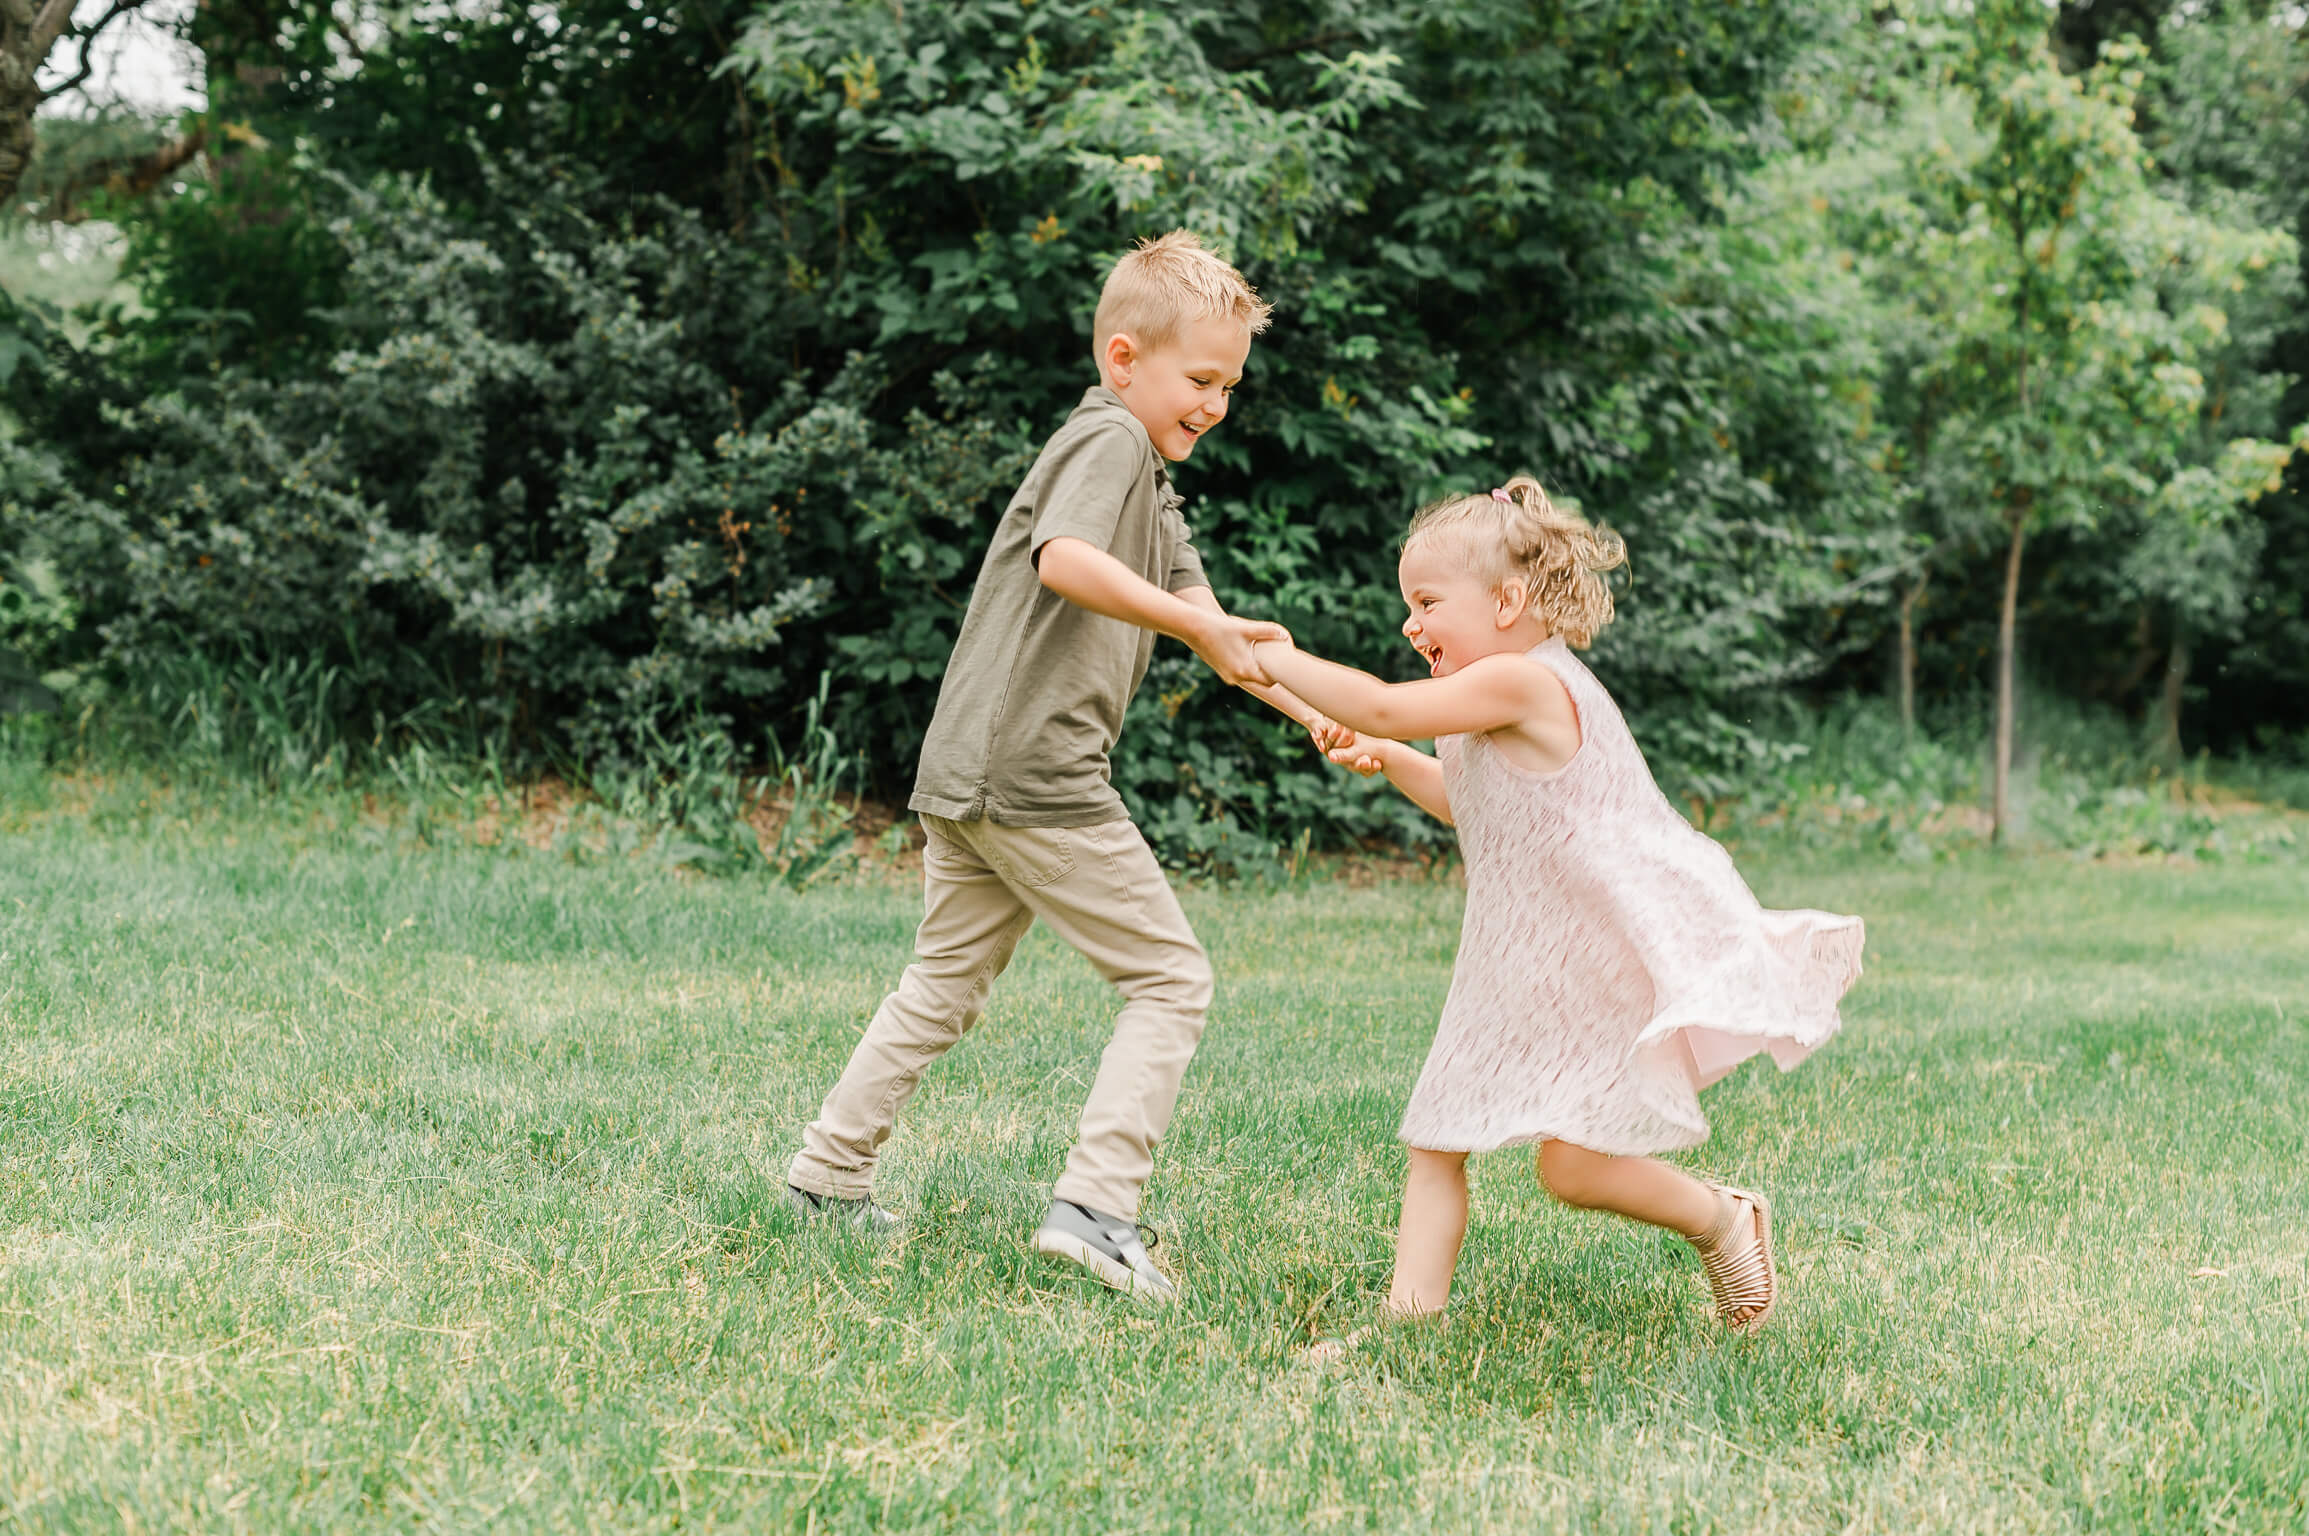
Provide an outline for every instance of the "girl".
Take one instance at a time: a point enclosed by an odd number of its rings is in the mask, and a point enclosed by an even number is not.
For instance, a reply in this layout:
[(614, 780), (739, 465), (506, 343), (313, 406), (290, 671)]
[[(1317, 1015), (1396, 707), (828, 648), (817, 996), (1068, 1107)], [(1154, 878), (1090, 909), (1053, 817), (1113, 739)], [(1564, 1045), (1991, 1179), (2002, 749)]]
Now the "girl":
[[(1393, 684), (1265, 640), (1256, 655), (1269, 676), (1357, 735), (1333, 746), (1331, 757), (1365, 774), (1381, 772), (1406, 796), (1459, 831), (1468, 885), (1462, 940), (1440, 1026), (1399, 1132), (1412, 1149), (1387, 1313), (1410, 1318), (1444, 1307), (1468, 1219), (1465, 1161), (1471, 1152), (1535, 1143), (1544, 1185), (1566, 1205), (1606, 1210), (1681, 1233), (1698, 1249), (1720, 1321), (1739, 1333), (1762, 1327), (1779, 1301), (1769, 1202), (1760, 1195), (1697, 1180), (1647, 1154), (1699, 1144), (1709, 1129), (1695, 1093), (1759, 1051), (1789, 1069), (1838, 1029), (1838, 1000), (1858, 975), (1863, 936), (1859, 918), (1761, 908), (1720, 846), (1688, 825), (1657, 788), (1611, 697), (1569, 648), (1587, 646), (1614, 609), (1600, 573), (1625, 562), (1622, 541), (1552, 504), (1536, 480), (1518, 476), (1501, 489), (1439, 501), (1417, 514), (1399, 557), (1406, 637), (1428, 662), (1432, 680)], [(1434, 758), (1404, 743), (1433, 736)]]

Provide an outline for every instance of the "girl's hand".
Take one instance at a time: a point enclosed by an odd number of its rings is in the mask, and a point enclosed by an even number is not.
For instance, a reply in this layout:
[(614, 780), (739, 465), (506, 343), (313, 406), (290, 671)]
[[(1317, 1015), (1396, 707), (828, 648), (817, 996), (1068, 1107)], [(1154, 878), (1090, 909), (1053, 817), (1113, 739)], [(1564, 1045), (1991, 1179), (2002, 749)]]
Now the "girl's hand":
[(1354, 744), (1356, 737), (1353, 731), (1318, 713), (1310, 715), (1304, 722), (1315, 749), (1327, 755), (1337, 749)]
[(1340, 728), (1346, 740), (1326, 752), (1331, 761), (1368, 778), (1385, 770), (1384, 750), (1390, 744), (1381, 738), (1362, 737)]

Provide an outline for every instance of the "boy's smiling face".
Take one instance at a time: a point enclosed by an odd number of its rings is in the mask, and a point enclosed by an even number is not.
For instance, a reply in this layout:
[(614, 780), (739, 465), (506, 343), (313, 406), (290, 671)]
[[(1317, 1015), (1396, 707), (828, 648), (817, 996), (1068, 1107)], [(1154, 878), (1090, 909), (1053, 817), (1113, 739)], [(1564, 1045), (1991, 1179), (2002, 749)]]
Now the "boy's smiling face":
[(1146, 429), (1157, 451), (1172, 463), (1187, 460), (1201, 436), (1225, 418), (1232, 390), (1240, 381), (1252, 340), (1250, 329), (1239, 320), (1224, 316), (1188, 322), (1168, 344), (1143, 352), (1126, 332), (1108, 338), (1102, 357), (1107, 383)]

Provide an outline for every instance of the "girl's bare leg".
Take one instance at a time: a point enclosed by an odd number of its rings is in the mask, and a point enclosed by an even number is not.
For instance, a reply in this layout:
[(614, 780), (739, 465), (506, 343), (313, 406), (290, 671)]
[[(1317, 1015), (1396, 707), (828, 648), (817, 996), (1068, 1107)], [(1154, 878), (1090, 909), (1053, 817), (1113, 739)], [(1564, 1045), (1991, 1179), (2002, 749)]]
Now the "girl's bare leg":
[(1684, 1234), (1700, 1251), (1720, 1320), (1739, 1333), (1763, 1327), (1778, 1303), (1778, 1281), (1769, 1238), (1769, 1206), (1760, 1196), (1704, 1184), (1672, 1166), (1650, 1158), (1610, 1156), (1554, 1139), (1542, 1143), (1538, 1160), (1542, 1178), (1556, 1198), (1572, 1206), (1609, 1211)]
[(1467, 1153), (1435, 1151), (1413, 1147), (1411, 1153), (1399, 1230), (1396, 1262), (1387, 1307), (1394, 1315), (1408, 1317), (1438, 1311), (1445, 1305), (1468, 1222), (1468, 1190), (1465, 1168)]
[(1543, 1181), (1556, 1199), (1575, 1207), (1608, 1211), (1696, 1238), (1706, 1235), (1719, 1219), (1721, 1207), (1712, 1189), (1671, 1165), (1649, 1158), (1611, 1156), (1556, 1139), (1542, 1142), (1538, 1161)]
[[(1388, 1299), (1381, 1310), (1384, 1317), (1403, 1321), (1439, 1312), (1444, 1307), (1468, 1221), (1468, 1194), (1465, 1167), (1467, 1153), (1412, 1148), (1398, 1233), (1396, 1260)], [(1319, 1363), (1336, 1362), (1362, 1343), (1372, 1331), (1366, 1326), (1341, 1337), (1319, 1340), (1309, 1349), (1310, 1360)]]

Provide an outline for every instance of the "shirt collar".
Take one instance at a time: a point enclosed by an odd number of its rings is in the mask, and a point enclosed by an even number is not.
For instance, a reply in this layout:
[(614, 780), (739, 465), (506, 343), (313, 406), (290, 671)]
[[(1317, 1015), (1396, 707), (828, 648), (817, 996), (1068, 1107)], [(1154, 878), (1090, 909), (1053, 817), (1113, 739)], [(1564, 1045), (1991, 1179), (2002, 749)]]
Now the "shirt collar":
[(1101, 383), (1087, 389), (1076, 409), (1077, 414), (1092, 411), (1112, 414), (1126, 423), (1140, 442), (1158, 483), (1168, 490), (1171, 483), (1167, 462), (1155, 448), (1145, 427), (1131, 411), (1120, 395)]

